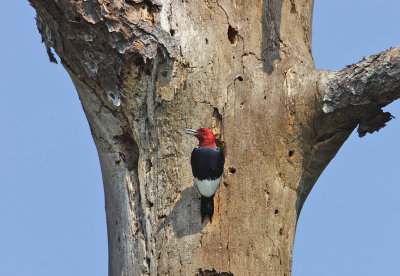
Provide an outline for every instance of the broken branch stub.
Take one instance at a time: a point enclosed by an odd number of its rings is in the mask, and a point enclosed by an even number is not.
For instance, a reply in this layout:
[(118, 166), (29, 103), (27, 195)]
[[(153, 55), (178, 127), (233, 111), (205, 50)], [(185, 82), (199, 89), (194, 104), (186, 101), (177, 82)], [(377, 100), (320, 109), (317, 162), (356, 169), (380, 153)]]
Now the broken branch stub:
[(333, 72), (322, 71), (319, 88), (323, 104), (322, 110), (326, 115), (336, 114), (341, 117), (342, 124), (344, 120), (356, 122), (359, 124), (358, 132), (360, 137), (378, 130), (385, 126), (387, 122), (394, 117), (388, 112), (383, 112), (381, 108), (400, 97), (400, 80), (398, 77), (400, 74), (400, 47), (395, 47), (381, 53), (371, 56), (365, 58), (359, 62), (339, 71)]

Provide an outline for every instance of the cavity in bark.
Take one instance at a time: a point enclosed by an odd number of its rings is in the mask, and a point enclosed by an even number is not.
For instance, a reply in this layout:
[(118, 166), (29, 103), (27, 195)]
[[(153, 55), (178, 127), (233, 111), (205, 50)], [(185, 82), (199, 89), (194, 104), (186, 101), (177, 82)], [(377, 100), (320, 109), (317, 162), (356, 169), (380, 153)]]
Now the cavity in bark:
[(229, 24), (228, 31), (228, 38), (231, 43), (231, 44), (235, 44), (237, 42), (238, 38), (238, 33), (239, 35), (238, 29), (233, 27), (230, 25)]
[(198, 276), (233, 276), (233, 273), (228, 271), (229, 272), (217, 272), (215, 269), (209, 270), (206, 269), (206, 270), (199, 269), (197, 274), (195, 275)]
[(133, 138), (134, 137), (127, 132), (123, 132), (123, 134), (118, 136), (114, 136), (114, 142), (118, 144), (119, 145), (121, 149), (119, 154), (120, 154), (121, 159), (124, 161), (125, 165), (129, 171), (133, 170), (137, 172), (138, 167), (139, 149), (137, 144)]

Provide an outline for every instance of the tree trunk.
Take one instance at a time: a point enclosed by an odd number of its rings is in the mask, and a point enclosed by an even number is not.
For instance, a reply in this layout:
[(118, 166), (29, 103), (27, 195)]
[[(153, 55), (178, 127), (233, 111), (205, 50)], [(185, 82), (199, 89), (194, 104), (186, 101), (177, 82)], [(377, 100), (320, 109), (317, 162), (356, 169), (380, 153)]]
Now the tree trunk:
[[(293, 244), (297, 220), (304, 201), (321, 173), (357, 125), (361, 136), (379, 129), (392, 117), (380, 109), (400, 96), (400, 75), (399, 48), (392, 49), (337, 72), (316, 71), (311, 53), (311, 29), (313, 1), (301, 0), (246, 1), (242, 0), (189, 1), (159, 0), (77, 0), (73, 1), (29, 0), (37, 12), (37, 24), (52, 61), (54, 49), (74, 83), (86, 114), (99, 155), (104, 183), (109, 247), (109, 275), (291, 275)], [(200, 222), (200, 195), (194, 186), (190, 166), (190, 154), (196, 143), (195, 138), (183, 135), (182, 129), (207, 127), (213, 130), (226, 155), (225, 172), (215, 199), (214, 222)]]

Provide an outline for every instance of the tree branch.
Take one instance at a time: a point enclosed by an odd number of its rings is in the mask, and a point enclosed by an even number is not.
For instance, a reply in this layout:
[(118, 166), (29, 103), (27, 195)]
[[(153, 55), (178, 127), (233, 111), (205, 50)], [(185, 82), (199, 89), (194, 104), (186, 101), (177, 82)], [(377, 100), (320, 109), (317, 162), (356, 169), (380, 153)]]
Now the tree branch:
[(400, 47), (396, 47), (380, 53), (366, 58), (359, 62), (339, 71), (333, 72), (322, 72), (319, 89), (323, 102), (322, 111), (329, 116), (332, 114), (337, 115), (340, 120), (336, 121), (340, 124), (355, 123), (359, 124), (358, 131), (360, 137), (378, 130), (385, 126), (388, 121), (394, 117), (388, 112), (383, 112), (381, 108), (392, 102), (400, 97)]
[(358, 132), (360, 137), (378, 130), (385, 126), (388, 121), (394, 117), (388, 112), (383, 112), (382, 108), (400, 97), (400, 47), (396, 47), (366, 58), (359, 62), (339, 71), (321, 71), (317, 85), (316, 113), (313, 119), (314, 125), (311, 137), (307, 138), (311, 143), (309, 152), (304, 160), (304, 171), (298, 189), (297, 210), (299, 214), (305, 200), (317, 180), (323, 171), (355, 128), (358, 126)]

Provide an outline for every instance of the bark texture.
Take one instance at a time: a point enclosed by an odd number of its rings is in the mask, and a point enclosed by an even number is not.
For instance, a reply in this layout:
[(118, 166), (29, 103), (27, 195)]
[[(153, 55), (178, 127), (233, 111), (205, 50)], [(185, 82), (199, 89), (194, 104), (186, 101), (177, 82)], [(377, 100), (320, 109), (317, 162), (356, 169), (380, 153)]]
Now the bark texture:
[[(380, 109), (399, 97), (400, 74), (399, 47), (371, 57), (338, 72), (316, 71), (311, 54), (311, 29), (313, 1), (301, 0), (210, 0), (197, 1), (179, 0), (29, 0), (37, 12), (37, 24), (52, 62), (56, 60), (52, 53), (54, 49), (74, 83), (79, 95), (97, 147), (103, 175), (109, 245), (109, 275), (290, 275), (293, 244), (297, 220), (305, 199), (321, 173), (353, 130), (358, 124), (360, 135), (378, 130), (392, 117)], [(200, 197), (193, 183), (190, 166), (190, 152), (197, 143), (193, 138), (183, 135), (182, 129), (207, 127), (213, 130), (226, 155), (225, 174), (215, 200), (215, 212), (212, 224), (200, 223)]]

